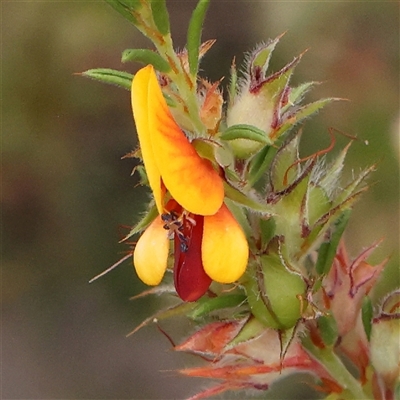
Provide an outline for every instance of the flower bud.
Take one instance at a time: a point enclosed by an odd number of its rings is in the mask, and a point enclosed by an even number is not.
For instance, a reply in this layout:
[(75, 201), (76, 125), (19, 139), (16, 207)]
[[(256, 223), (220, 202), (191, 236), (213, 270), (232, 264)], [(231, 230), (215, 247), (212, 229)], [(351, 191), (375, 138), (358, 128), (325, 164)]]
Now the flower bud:
[(371, 360), (376, 372), (383, 380), (387, 388), (393, 388), (400, 374), (400, 289), (387, 296), (382, 305), (382, 309), (380, 315), (373, 320), (370, 343), (371, 349)]
[(254, 316), (265, 325), (274, 329), (288, 329), (294, 326), (301, 316), (301, 305), (300, 298), (305, 296), (306, 286), (301, 276), (295, 274), (288, 271), (277, 256), (274, 255), (260, 256), (261, 263), (248, 271), (247, 280), (244, 285), (246, 290), (250, 307)]
[[(235, 125), (252, 125), (265, 132), (266, 137), (271, 128), (273, 117), (273, 110), (274, 106), (268, 92), (266, 93), (262, 90), (256, 92), (252, 92), (248, 89), (244, 88), (243, 91), (227, 113), (227, 126), (229, 127)], [(246, 139), (237, 139), (230, 142), (232, 149), (237, 157), (242, 158), (246, 158), (260, 150), (264, 146), (262, 143)]]

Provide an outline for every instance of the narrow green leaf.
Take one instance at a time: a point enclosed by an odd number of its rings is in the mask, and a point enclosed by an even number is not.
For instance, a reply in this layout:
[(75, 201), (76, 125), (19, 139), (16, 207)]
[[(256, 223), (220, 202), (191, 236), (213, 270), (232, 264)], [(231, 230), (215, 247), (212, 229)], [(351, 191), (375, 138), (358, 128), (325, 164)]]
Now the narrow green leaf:
[(235, 219), (239, 224), (242, 228), (248, 240), (253, 237), (253, 232), (252, 228), (249, 223), (249, 221), (246, 215), (246, 210), (231, 200), (227, 198), (226, 197), (225, 202), (225, 203), (235, 218)]
[(300, 172), (300, 166), (296, 162), (299, 158), (298, 154), (299, 148), (300, 134), (296, 134), (281, 147), (277, 152), (271, 164), (270, 173), (270, 182), (274, 191), (281, 191), (297, 179)]
[(264, 144), (272, 145), (273, 144), (270, 138), (266, 135), (265, 131), (262, 130), (252, 125), (242, 124), (239, 124), (228, 127), (221, 135), (220, 138), (228, 141), (238, 139), (245, 139), (255, 141)]
[(335, 222), (334, 226), (332, 228), (331, 236), (329, 241), (322, 243), (318, 252), (318, 257), (316, 265), (316, 270), (319, 275), (328, 274), (333, 262), (339, 243), (349, 219), (351, 213), (351, 209), (345, 209), (341, 214)]
[(267, 214), (272, 214), (272, 209), (269, 205), (260, 203), (256, 200), (253, 199), (247, 195), (241, 192), (229, 184), (224, 181), (224, 186), (226, 197), (232, 200), (237, 203), (256, 211)]
[(160, 33), (164, 36), (170, 33), (170, 26), (168, 10), (167, 9), (165, 0), (152, 0), (151, 3), (151, 7), (154, 21)]
[(249, 164), (249, 171), (247, 177), (248, 183), (252, 188), (266, 172), (268, 167), (269, 167), (273, 158), (275, 154), (275, 149), (268, 145), (263, 148), (256, 154), (254, 156), (251, 160)]
[(201, 41), (201, 33), (204, 20), (206, 12), (209, 6), (210, 0), (199, 0), (198, 4), (192, 14), (189, 25), (187, 36), (187, 47), (190, 72), (192, 76), (196, 76), (198, 71), (199, 63), (199, 52)]
[(304, 96), (317, 82), (306, 82), (296, 87), (291, 89), (289, 95), (288, 108), (292, 105), (300, 102)]
[(276, 223), (274, 218), (262, 219), (261, 217), (259, 221), (261, 236), (261, 249), (265, 249), (268, 244), (273, 237), (274, 237), (276, 228)]
[(132, 74), (122, 71), (104, 68), (98, 68), (96, 69), (91, 69), (81, 73), (81, 75), (101, 82), (118, 86), (131, 91), (131, 83), (133, 78)]
[(138, 233), (148, 227), (158, 215), (158, 211), (155, 205), (152, 205), (150, 209), (143, 217), (131, 230), (121, 241), (121, 242), (125, 241), (134, 235)]
[(373, 312), (373, 308), (371, 300), (368, 296), (365, 296), (363, 300), (362, 309), (362, 321), (363, 325), (368, 341), (370, 340), (372, 326)]
[(336, 100), (341, 100), (334, 98), (325, 98), (327, 99), (322, 99), (312, 103), (310, 103), (299, 108), (298, 107), (296, 111), (292, 116), (289, 112), (285, 121), (274, 134), (276, 138), (279, 137), (292, 128), (297, 124), (305, 119), (309, 117), (313, 114), (316, 113), (329, 103)]
[(321, 315), (317, 320), (317, 324), (323, 341), (325, 345), (329, 346), (333, 346), (335, 344), (338, 337), (338, 329), (336, 321), (333, 315)]
[(257, 337), (263, 333), (266, 329), (265, 325), (257, 319), (253, 317), (248, 320), (238, 334), (226, 347), (226, 349), (232, 348), (242, 343)]
[(108, 4), (118, 12), (126, 19), (135, 25), (137, 25), (137, 21), (133, 14), (137, 9), (141, 7), (141, 1), (139, 0), (127, 0), (123, 1), (119, 0), (105, 0)]
[(246, 296), (243, 294), (232, 294), (210, 298), (205, 298), (198, 301), (196, 308), (189, 313), (188, 316), (194, 319), (200, 318), (207, 315), (213, 311), (226, 308), (231, 308), (239, 306), (246, 301)]
[(261, 76), (265, 76), (269, 66), (269, 63), (272, 53), (274, 50), (282, 35), (279, 35), (278, 37), (272, 40), (268, 41), (268, 43), (259, 45), (259, 47), (253, 52), (251, 56), (252, 58), (250, 62), (250, 68), (253, 72), (256, 68), (257, 69), (261, 70)]
[(228, 91), (229, 99), (229, 105), (228, 109), (232, 106), (235, 100), (237, 93), (237, 80), (238, 82), (237, 69), (235, 64), (235, 60), (234, 59), (231, 65), (230, 72), (229, 93)]
[(155, 69), (161, 72), (165, 73), (170, 72), (171, 68), (168, 62), (157, 53), (151, 50), (145, 49), (127, 49), (123, 51), (121, 61), (124, 63), (132, 61), (139, 62), (146, 65), (150, 64), (154, 66)]

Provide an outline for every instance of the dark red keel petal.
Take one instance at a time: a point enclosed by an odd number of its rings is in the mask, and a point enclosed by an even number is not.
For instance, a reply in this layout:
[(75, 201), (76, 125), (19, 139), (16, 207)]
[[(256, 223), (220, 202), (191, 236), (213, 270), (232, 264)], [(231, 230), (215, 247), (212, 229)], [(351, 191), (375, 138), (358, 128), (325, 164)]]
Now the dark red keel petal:
[(204, 216), (193, 216), (195, 226), (189, 220), (184, 223), (182, 232), (183, 236), (175, 235), (174, 240), (174, 254), (175, 258), (174, 269), (174, 281), (176, 290), (180, 298), (185, 301), (195, 301), (205, 294), (209, 287), (212, 280), (205, 272), (202, 265), (201, 250), (203, 230)]

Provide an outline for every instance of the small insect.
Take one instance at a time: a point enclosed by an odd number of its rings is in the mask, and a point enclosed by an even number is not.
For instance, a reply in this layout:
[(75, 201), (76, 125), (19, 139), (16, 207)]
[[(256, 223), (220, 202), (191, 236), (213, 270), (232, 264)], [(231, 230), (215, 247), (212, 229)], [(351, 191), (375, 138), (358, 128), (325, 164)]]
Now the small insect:
[(185, 227), (186, 219), (185, 215), (179, 216), (176, 212), (172, 211), (168, 213), (161, 214), (161, 218), (164, 223), (163, 228), (169, 231), (168, 235), (169, 239), (176, 237), (180, 240), (180, 247), (182, 252), (187, 252), (189, 247), (188, 244), (188, 239), (185, 235), (184, 231)]

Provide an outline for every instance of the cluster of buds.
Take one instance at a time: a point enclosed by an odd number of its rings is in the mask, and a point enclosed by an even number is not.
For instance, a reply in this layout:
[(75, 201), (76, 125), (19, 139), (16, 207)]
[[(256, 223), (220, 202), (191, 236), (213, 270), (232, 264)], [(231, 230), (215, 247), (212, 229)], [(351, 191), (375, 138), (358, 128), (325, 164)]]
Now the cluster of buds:
[(178, 53), (174, 50), (165, 1), (135, 0), (106, 0), (110, 5), (131, 22), (154, 43), (155, 49), (128, 49), (123, 52), (122, 62), (136, 61), (145, 65), (135, 74), (107, 69), (95, 69), (84, 72), (84, 76), (120, 86), (131, 91), (132, 106), (140, 147), (129, 155), (144, 162), (138, 169), (142, 184), (149, 186), (154, 196), (146, 214), (124, 239), (141, 234), (133, 250), (133, 263), (138, 276), (144, 283), (154, 287), (144, 293), (174, 296), (177, 302), (149, 317), (139, 328), (152, 322), (183, 314), (198, 322), (199, 329), (174, 349), (200, 355), (208, 362), (205, 366), (182, 370), (182, 374), (223, 380), (220, 384), (194, 396), (199, 399), (230, 390), (251, 389), (265, 391), (277, 380), (289, 374), (306, 371), (315, 378), (314, 386), (333, 398), (347, 399), (358, 398), (393, 399), (398, 388), (399, 362), (399, 291), (389, 294), (375, 314), (369, 296), (387, 260), (373, 266), (366, 261), (379, 242), (374, 243), (353, 260), (347, 255), (343, 234), (354, 203), (367, 188), (366, 179), (375, 166), (368, 167), (347, 183), (343, 183), (342, 174), (348, 149), (354, 139), (333, 159), (327, 158), (335, 143), (335, 131), (330, 129), (331, 143), (328, 148), (301, 158), (298, 151), (302, 132), (292, 129), (336, 98), (328, 98), (304, 104), (304, 96), (316, 83), (310, 82), (294, 87), (290, 86), (291, 77), (302, 54), (275, 73), (268, 72), (270, 58), (282, 35), (259, 45), (248, 55), (240, 78), (233, 62), (226, 100), (219, 81), (213, 83), (198, 75), (200, 61), (215, 41), (200, 42), (201, 29), (209, 1), (200, 0), (190, 20), (186, 49)]

